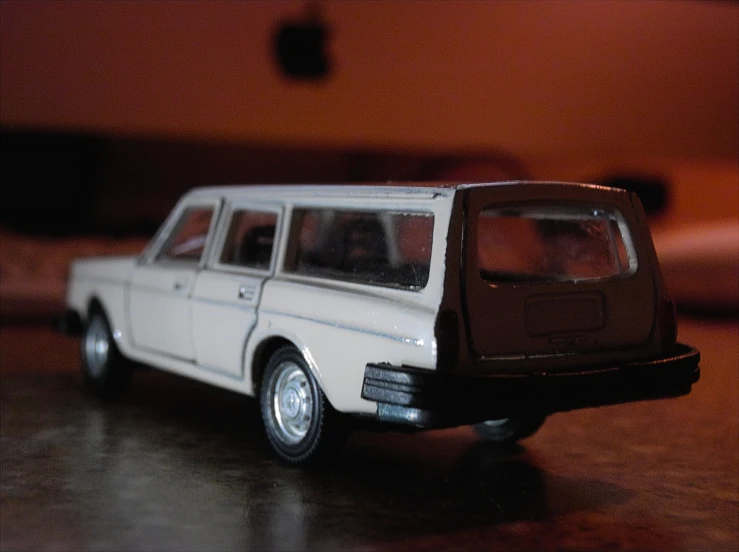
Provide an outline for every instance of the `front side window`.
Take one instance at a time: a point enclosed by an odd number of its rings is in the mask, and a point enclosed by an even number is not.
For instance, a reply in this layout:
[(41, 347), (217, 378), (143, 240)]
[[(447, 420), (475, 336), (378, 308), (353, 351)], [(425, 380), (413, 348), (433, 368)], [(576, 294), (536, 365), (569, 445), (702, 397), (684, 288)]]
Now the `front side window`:
[(479, 213), (477, 227), (478, 262), (481, 278), (491, 282), (520, 281), (572, 281), (601, 279), (633, 273), (636, 268), (636, 259), (627, 226), (617, 209), (574, 206), (550, 206), (542, 205), (505, 208), (487, 208)]
[(233, 266), (244, 267), (261, 270), (269, 270), (272, 256), (277, 218), (277, 214), (273, 212), (261, 212), (252, 210), (236, 209), (232, 215), (223, 249), (220, 258), (220, 263)]
[(433, 236), (434, 216), (430, 213), (387, 211), (354, 211), (316, 208), (312, 209), (295, 209), (293, 213), (290, 247), (285, 267), (287, 271), (301, 274), (375, 285), (411, 289), (422, 289), (428, 282)]
[(184, 210), (157, 257), (157, 260), (181, 260), (198, 262), (204, 251), (214, 211), (213, 206), (199, 206), (195, 207), (189, 207)]

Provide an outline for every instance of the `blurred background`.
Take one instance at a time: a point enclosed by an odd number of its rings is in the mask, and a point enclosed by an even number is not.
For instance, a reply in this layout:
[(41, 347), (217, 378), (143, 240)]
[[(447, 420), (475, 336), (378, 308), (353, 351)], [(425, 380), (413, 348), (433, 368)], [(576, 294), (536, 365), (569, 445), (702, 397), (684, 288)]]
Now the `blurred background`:
[[(0, 434), (0, 540), (3, 550), (237, 549), (424, 550), (739, 550), (739, 400), (739, 2), (684, 0), (441, 0), (127, 1), (0, 0)], [(78, 340), (54, 333), (49, 318), (63, 307), (68, 262), (76, 256), (138, 253), (184, 191), (196, 186), (232, 183), (319, 183), (408, 181), (488, 181), (520, 178), (590, 182), (634, 189), (644, 203), (665, 276), (681, 315), (679, 339), (701, 349), (701, 380), (686, 398), (583, 410), (551, 417), (536, 437), (510, 452), (485, 447), (468, 427), (409, 435), (359, 433), (351, 437), (339, 464), (326, 472), (296, 472), (274, 463), (259, 429), (259, 411), (239, 396), (156, 371), (136, 373), (136, 389), (121, 404), (104, 406), (81, 392)]]
[(680, 306), (736, 315), (739, 310), (739, 3), (724, 1), (420, 1), (128, 2), (3, 0), (0, 4), (0, 129), (3, 193), (0, 203), (0, 314), (4, 319), (45, 316), (61, 308), (68, 261), (80, 255), (136, 253), (184, 191), (195, 186), (230, 183), (270, 183), (534, 179), (592, 182), (635, 189), (643, 199), (669, 286)]

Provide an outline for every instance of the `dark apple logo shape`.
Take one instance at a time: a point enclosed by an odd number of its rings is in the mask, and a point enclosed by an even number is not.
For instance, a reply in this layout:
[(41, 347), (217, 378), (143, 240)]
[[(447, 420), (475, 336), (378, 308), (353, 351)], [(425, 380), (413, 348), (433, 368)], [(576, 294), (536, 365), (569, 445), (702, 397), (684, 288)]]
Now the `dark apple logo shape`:
[(329, 31), (325, 24), (321, 22), (317, 15), (310, 15), (303, 19), (286, 20), (278, 27), (275, 34), (275, 56), (279, 67), (284, 75), (289, 78), (304, 80), (319, 80), (324, 78), (330, 73), (330, 63), (326, 49)]

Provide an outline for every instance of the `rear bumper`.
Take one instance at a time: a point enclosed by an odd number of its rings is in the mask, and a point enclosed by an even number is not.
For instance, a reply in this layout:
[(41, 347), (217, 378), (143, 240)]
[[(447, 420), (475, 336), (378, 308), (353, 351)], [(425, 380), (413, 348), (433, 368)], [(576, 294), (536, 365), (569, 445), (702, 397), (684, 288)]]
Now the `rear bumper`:
[(444, 427), (477, 423), (486, 420), (502, 418), (525, 412), (553, 413), (591, 407), (687, 395), (700, 376), (699, 364), (700, 355), (697, 349), (678, 343), (671, 353), (661, 358), (586, 371), (511, 375), (460, 376), (409, 367), (369, 364), (365, 368), (362, 398), (378, 402), (378, 418), (383, 421), (401, 423), (423, 428)]

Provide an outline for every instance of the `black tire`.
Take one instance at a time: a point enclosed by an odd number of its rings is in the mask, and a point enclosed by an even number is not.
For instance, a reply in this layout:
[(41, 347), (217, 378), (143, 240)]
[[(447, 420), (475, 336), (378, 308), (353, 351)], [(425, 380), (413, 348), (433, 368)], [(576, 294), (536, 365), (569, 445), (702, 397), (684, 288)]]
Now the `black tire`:
[(109, 400), (119, 397), (126, 389), (130, 383), (132, 372), (132, 366), (121, 354), (113, 338), (110, 326), (104, 314), (99, 309), (95, 309), (91, 312), (82, 334), (80, 351), (83, 376), (86, 384), (92, 389), (95, 394), (104, 399)]
[(339, 448), (344, 434), (339, 413), (335, 411), (328, 401), (299, 351), (290, 345), (277, 350), (270, 359), (265, 370), (260, 391), (260, 403), (263, 422), (267, 438), (274, 449), (282, 459), (292, 464), (310, 463), (325, 459)]
[(488, 441), (501, 444), (512, 444), (520, 440), (528, 437), (534, 434), (543, 424), (547, 415), (537, 414), (529, 414), (494, 420), (491, 420), (474, 425), (473, 427), (478, 436)]

